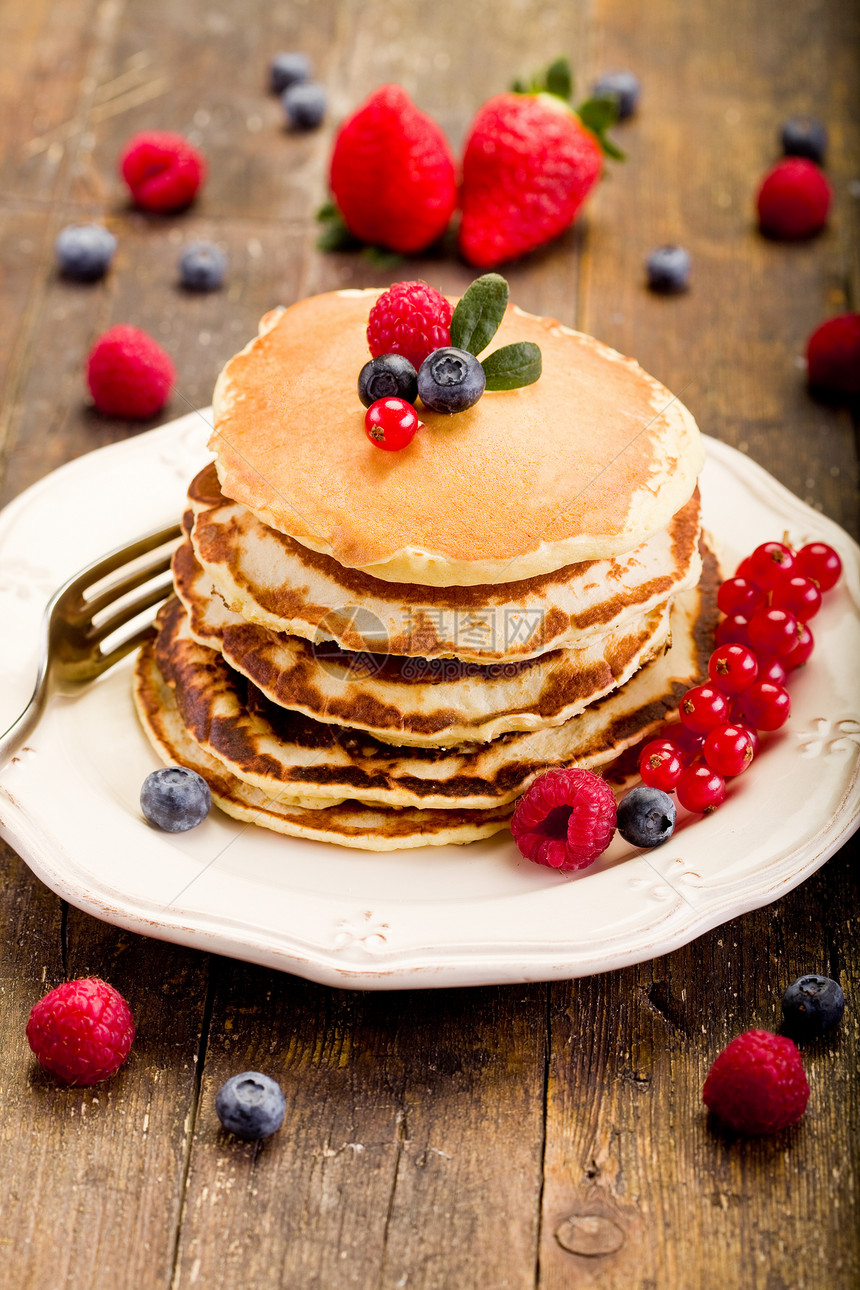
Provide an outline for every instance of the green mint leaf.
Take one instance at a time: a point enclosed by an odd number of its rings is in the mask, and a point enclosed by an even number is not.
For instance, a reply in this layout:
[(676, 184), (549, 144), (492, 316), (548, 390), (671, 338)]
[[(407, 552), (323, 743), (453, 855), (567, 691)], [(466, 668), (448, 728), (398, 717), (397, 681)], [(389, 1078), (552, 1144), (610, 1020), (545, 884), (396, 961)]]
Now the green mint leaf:
[(486, 391), (500, 391), (516, 389), (536, 382), (541, 375), (542, 361), (540, 348), (532, 342), (519, 342), (502, 347), (486, 357), (482, 363), (486, 378)]
[(452, 346), (466, 350), (476, 356), (484, 350), (498, 330), (507, 305), (509, 290), (507, 281), (500, 274), (488, 273), (475, 280), (466, 291), (456, 306), (452, 319), (450, 332)]
[(573, 92), (573, 80), (569, 60), (565, 57), (559, 57), (547, 69), (544, 82), (546, 91), (563, 99), (569, 101)]

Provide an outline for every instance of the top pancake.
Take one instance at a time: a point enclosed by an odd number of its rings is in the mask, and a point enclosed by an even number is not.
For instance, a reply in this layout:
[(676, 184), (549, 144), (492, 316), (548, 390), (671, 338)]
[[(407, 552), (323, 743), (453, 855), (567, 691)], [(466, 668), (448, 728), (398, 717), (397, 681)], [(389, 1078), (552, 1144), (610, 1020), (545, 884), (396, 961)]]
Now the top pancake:
[(634, 362), (587, 336), (510, 306), (489, 351), (517, 341), (533, 340), (542, 348), (543, 372), (537, 384), (513, 391), (486, 393), (471, 410), (451, 416), (417, 408), (424, 425), (407, 449), (392, 454), (378, 450), (365, 436), (356, 378), (367, 358), (367, 315), (378, 292), (350, 290), (319, 295), (265, 316), (258, 337), (226, 365), (215, 387), (212, 445), (224, 494), (246, 505), (264, 523), (346, 566), (388, 581), (447, 586), (504, 583), (547, 573), (572, 563), (622, 554), (658, 533), (691, 496), (705, 456), (696, 423), (681, 403)]

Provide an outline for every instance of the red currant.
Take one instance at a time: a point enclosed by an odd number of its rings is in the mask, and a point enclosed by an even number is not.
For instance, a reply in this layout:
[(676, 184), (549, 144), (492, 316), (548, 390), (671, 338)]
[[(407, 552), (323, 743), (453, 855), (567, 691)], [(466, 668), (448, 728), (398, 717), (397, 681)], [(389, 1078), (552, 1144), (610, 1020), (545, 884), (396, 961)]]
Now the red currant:
[(785, 660), (775, 659), (768, 660), (759, 670), (757, 679), (763, 681), (765, 680), (780, 686), (784, 686), (787, 678), (787, 671)]
[(767, 657), (782, 657), (792, 651), (797, 643), (800, 629), (797, 620), (793, 614), (783, 609), (759, 609), (751, 617), (748, 630), (751, 643), (756, 652)]
[(747, 729), (741, 725), (726, 724), (711, 731), (706, 738), (704, 748), (704, 758), (707, 765), (725, 778), (737, 776), (747, 769), (753, 760), (754, 752), (752, 739)]
[(679, 751), (663, 748), (648, 753), (646, 748), (641, 756), (639, 766), (640, 776), (646, 785), (670, 794), (676, 786), (684, 768)]
[(750, 646), (750, 639), (748, 631), (749, 620), (745, 615), (736, 614), (721, 620), (716, 627), (714, 634), (715, 645), (724, 645), (730, 643), (737, 643)]
[(827, 544), (816, 542), (802, 547), (796, 554), (796, 570), (815, 582), (823, 593), (830, 590), (839, 579), (842, 568), (842, 562), (836, 551)]
[(710, 813), (724, 800), (726, 793), (726, 786), (722, 775), (703, 764), (697, 763), (685, 769), (678, 783), (677, 794), (679, 802), (689, 811), (701, 813)]
[(735, 572), (735, 578), (742, 578), (751, 581), (751, 575), (750, 558), (746, 556), (738, 565)]
[(785, 723), (790, 713), (790, 698), (787, 690), (768, 681), (757, 681), (739, 695), (734, 704), (733, 714), (744, 724), (752, 725), (759, 731), (773, 731), (778, 729)]
[(760, 748), (760, 740), (757, 731), (750, 725), (733, 718), (732, 724), (737, 728), (743, 730), (750, 738), (753, 755), (753, 758), (758, 755)]
[(706, 734), (715, 727), (728, 721), (728, 702), (725, 695), (714, 686), (706, 684), (691, 688), (684, 695), (679, 706), (680, 721), (689, 729), (698, 734)]
[(713, 684), (725, 694), (735, 694), (757, 679), (759, 668), (755, 654), (746, 646), (735, 642), (718, 647), (711, 655), (708, 666), (709, 675)]
[(795, 574), (778, 585), (774, 590), (771, 597), (771, 607), (785, 609), (791, 613), (801, 622), (807, 622), (819, 612), (822, 602), (822, 597), (818, 585), (809, 578), (801, 574)]
[(726, 615), (740, 614), (749, 617), (753, 611), (766, 603), (766, 594), (759, 586), (742, 576), (736, 576), (720, 584), (717, 596), (718, 608)]
[(793, 573), (795, 558), (791, 548), (780, 542), (767, 542), (757, 547), (749, 557), (749, 572), (745, 575), (764, 590), (769, 591), (785, 578)]
[(405, 400), (397, 397), (388, 397), (374, 401), (365, 413), (365, 432), (375, 447), (390, 451), (397, 451), (407, 446), (412, 440), (421, 425), (414, 407)]
[(704, 740), (704, 735), (695, 733), (679, 722), (675, 722), (661, 729), (660, 736), (672, 746), (673, 750), (679, 753), (683, 766), (691, 763), (700, 755)]
[(814, 639), (808, 625), (804, 624), (798, 636), (796, 645), (788, 655), (784, 656), (782, 662), (788, 671), (794, 670), (807, 662), (814, 649)]

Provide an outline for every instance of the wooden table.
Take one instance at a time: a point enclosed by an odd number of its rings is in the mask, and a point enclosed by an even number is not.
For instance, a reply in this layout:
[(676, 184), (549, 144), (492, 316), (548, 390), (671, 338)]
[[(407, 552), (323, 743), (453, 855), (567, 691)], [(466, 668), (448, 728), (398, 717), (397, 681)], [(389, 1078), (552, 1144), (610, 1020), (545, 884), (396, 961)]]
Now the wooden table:
[[(433, 992), (350, 993), (122, 932), (64, 905), (4, 846), (0, 916), (0, 1284), (23, 1290), (219, 1287), (597, 1288), (839, 1290), (858, 1285), (858, 1024), (857, 869), (847, 848), (801, 888), (661, 959), (588, 980)], [(583, 85), (609, 65), (635, 68), (644, 85), (640, 116), (615, 132), (629, 159), (613, 169), (576, 228), (549, 249), (508, 268), (513, 298), (524, 307), (581, 327), (636, 358), (687, 401), (705, 431), (745, 451), (802, 497), (857, 535), (857, 441), (847, 412), (809, 399), (799, 356), (815, 324), (859, 303), (856, 79), (860, 70), (860, 12), (847, 0), (774, 6), (753, 0), (453, 3), (221, 0), (6, 0), (0, 14), (2, 171), (0, 501), (5, 502), (65, 460), (137, 432), (86, 407), (81, 366), (92, 340), (112, 322), (131, 321), (156, 335), (178, 364), (179, 389), (165, 418), (208, 403), (219, 366), (252, 335), (264, 310), (319, 290), (420, 275), (455, 293), (473, 276), (450, 253), (384, 270), (359, 257), (318, 253), (314, 212), (325, 196), (326, 163), (334, 125), (381, 81), (400, 81), (459, 147), (476, 106), (514, 78), (569, 50)], [(850, 1004), (841, 1032), (808, 1056), (813, 1101), (801, 1125), (772, 1139), (737, 1141), (709, 1126), (699, 1098), (709, 1062), (736, 1032), (775, 1025), (784, 984), (810, 969), (840, 978)], [(32, 1003), (63, 978), (100, 973), (131, 999), (140, 1032), (129, 1064), (113, 1081), (91, 1090), (61, 1089), (31, 1061), (23, 1029)], [(774, 156), (780, 120), (810, 110), (830, 124), (834, 212), (827, 232), (806, 244), (769, 243), (754, 231), (751, 196)], [(211, 163), (207, 189), (189, 213), (160, 220), (129, 210), (115, 170), (124, 140), (141, 128), (179, 129), (201, 144)], [(287, 1122), (265, 1145), (243, 1145), (218, 1130), (213, 1093), (232, 1072), (267, 1069), (287, 1091)], [(332, 101), (321, 132), (290, 137), (265, 86), (268, 58), (284, 47), (310, 52)], [(108, 279), (87, 289), (57, 278), (51, 244), (65, 223), (103, 218), (121, 241)], [(195, 237), (215, 238), (230, 250), (230, 283), (216, 295), (183, 295), (174, 284), (178, 245)], [(655, 244), (678, 240), (692, 251), (695, 282), (686, 297), (661, 299), (643, 289), (642, 259)]]

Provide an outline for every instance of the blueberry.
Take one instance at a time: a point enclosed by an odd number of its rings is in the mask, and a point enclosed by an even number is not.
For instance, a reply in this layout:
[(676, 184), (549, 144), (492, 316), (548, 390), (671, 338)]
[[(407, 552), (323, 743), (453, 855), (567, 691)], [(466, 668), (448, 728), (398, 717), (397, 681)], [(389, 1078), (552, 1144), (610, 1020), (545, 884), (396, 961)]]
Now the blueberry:
[(783, 123), (780, 133), (780, 142), (785, 155), (807, 158), (819, 164), (823, 163), (827, 151), (828, 135), (825, 125), (818, 119), (806, 116), (796, 116), (788, 119)]
[(426, 408), (434, 411), (450, 413), (460, 412), (474, 405), (485, 391), (486, 377), (479, 360), (468, 351), (453, 347), (444, 347), (431, 352), (423, 361), (418, 373), (418, 393)]
[(143, 815), (152, 824), (165, 831), (172, 832), (185, 831), (199, 824), (206, 818), (211, 806), (211, 794), (207, 783), (198, 773), (180, 766), (158, 768), (147, 776), (141, 789), (140, 804)]
[(394, 353), (389, 353), (372, 359), (361, 369), (358, 379), (358, 394), (363, 406), (369, 407), (380, 398), (399, 397), (414, 405), (418, 395), (418, 380), (416, 370), (410, 361), (401, 355)]
[(181, 284), (187, 289), (201, 292), (216, 290), (223, 284), (227, 266), (227, 258), (225, 253), (213, 243), (203, 241), (190, 244), (183, 250), (178, 265)]
[(631, 789), (619, 803), (617, 815), (617, 829), (622, 838), (632, 845), (639, 848), (654, 847), (666, 841), (674, 832), (676, 817), (676, 807), (671, 797), (663, 791), (641, 785)]
[(89, 282), (96, 281), (104, 275), (110, 265), (117, 246), (117, 238), (101, 225), (70, 225), (61, 230), (55, 242), (55, 251), (62, 273), (73, 280)]
[(689, 254), (683, 247), (676, 245), (663, 245), (652, 251), (646, 262), (648, 285), (652, 290), (666, 293), (683, 291), (688, 287), (691, 267), (691, 259)]
[(285, 1097), (279, 1085), (269, 1077), (256, 1071), (248, 1071), (233, 1076), (224, 1083), (216, 1094), (215, 1107), (219, 1119), (224, 1128), (244, 1140), (256, 1140), (273, 1134), (282, 1124), (286, 1108)]
[(308, 56), (304, 53), (291, 51), (277, 53), (270, 63), (270, 88), (273, 93), (281, 94), (289, 86), (295, 83), (309, 81), (313, 74), (313, 66)]
[(782, 1006), (785, 1028), (793, 1036), (804, 1039), (817, 1039), (837, 1025), (843, 1015), (845, 1004), (844, 993), (837, 982), (829, 978), (816, 975), (808, 975), (798, 979), (787, 988), (782, 998)]
[(286, 116), (288, 125), (295, 130), (311, 130), (316, 128), (322, 123), (327, 106), (325, 92), (323, 86), (317, 82), (300, 82), (289, 86), (282, 94), (281, 100)]
[(618, 106), (618, 120), (624, 120), (633, 115), (637, 107), (641, 89), (639, 80), (631, 71), (624, 70), (604, 73), (592, 86), (592, 96), (602, 98), (614, 98)]

